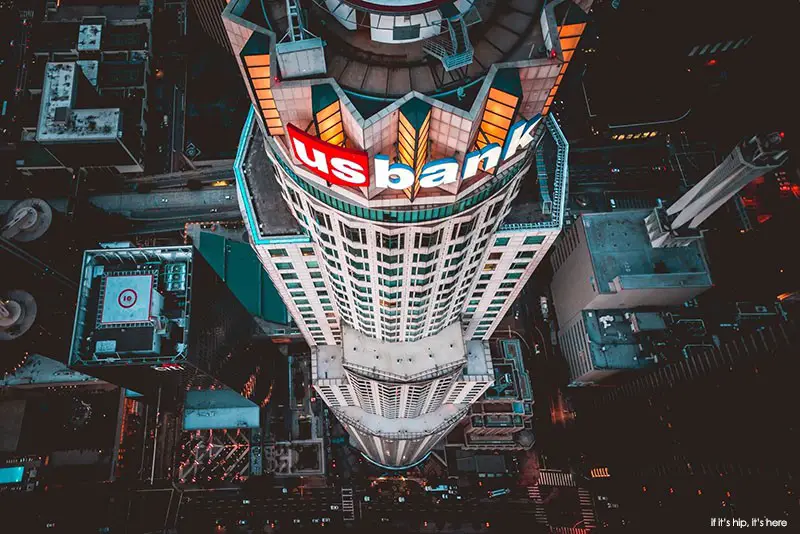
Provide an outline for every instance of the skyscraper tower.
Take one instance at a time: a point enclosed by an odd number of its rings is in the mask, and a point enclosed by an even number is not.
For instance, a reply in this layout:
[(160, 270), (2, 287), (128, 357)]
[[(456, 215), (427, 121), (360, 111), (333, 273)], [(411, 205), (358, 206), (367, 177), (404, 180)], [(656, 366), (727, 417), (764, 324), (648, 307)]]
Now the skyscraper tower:
[(698, 228), (707, 218), (751, 181), (777, 168), (786, 161), (788, 151), (782, 148), (782, 134), (774, 132), (768, 135), (756, 135), (739, 143), (723, 162), (692, 188), (666, 209), (658, 208), (645, 220), (650, 238), (653, 247), (685, 246), (700, 237)]
[(576, 8), (571, 2), (552, 1), (539, 11), (523, 0), (488, 6), (481, 2), (412, 1), (400, 6), (387, 2), (260, 2), (232, 0), (222, 16), (254, 107), (246, 122), (235, 165), (241, 208), (254, 247), (313, 352), (313, 385), (369, 460), (394, 469), (418, 463), (463, 417), (494, 379), (487, 341), (559, 233), (563, 223), (568, 146), (555, 120), (542, 116), (552, 100), (552, 92), (570, 56), (561, 47), (574, 30), (556, 10)]

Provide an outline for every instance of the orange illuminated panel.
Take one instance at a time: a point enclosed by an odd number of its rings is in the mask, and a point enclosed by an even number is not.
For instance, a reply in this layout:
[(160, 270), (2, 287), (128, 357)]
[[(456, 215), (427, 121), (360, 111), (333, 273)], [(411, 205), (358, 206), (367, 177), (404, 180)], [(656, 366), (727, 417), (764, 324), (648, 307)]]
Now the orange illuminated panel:
[(560, 40), (562, 51), (572, 51), (576, 49), (581, 36), (576, 37), (571, 37), (567, 38), (561, 37)]
[(243, 60), (246, 68), (247, 74), (267, 128), (270, 135), (283, 135), (282, 123), (271, 91), (270, 58), (269, 54), (256, 54), (252, 55), (243, 56)]
[(270, 57), (267, 53), (262, 55), (254, 55), (244, 56), (245, 64), (249, 69), (249, 67), (270, 66)]
[(489, 99), (502, 103), (513, 108), (515, 107), (519, 99), (519, 98), (515, 96), (499, 90), (492, 87), (489, 92)]
[[(428, 148), (430, 129), (431, 111), (430, 106), (424, 105), (420, 102), (412, 102), (411, 104), (401, 109), (399, 114), (398, 129), (397, 157), (399, 162), (409, 166), (414, 170), (414, 174), (418, 178), (428, 158)], [(410, 201), (414, 199), (420, 188), (420, 181), (416, 178), (412, 186), (403, 191)]]
[(268, 66), (263, 67), (248, 67), (248, 72), (251, 78), (255, 79), (260, 78), (269, 78), (270, 74), (270, 70)]
[(563, 38), (574, 37), (582, 35), (586, 25), (586, 23), (579, 23), (577, 24), (573, 24), (563, 25), (559, 27), (559, 37), (563, 39)]
[(340, 105), (338, 101), (336, 101), (326, 107), (317, 113), (316, 116), (317, 121), (321, 122), (329, 118), (336, 113), (340, 111)]
[(322, 141), (339, 146), (344, 146), (345, 140), (340, 104), (341, 103), (337, 100), (315, 113), (314, 120), (318, 136)]
[(480, 131), (475, 143), (475, 149), (481, 149), (491, 143), (496, 143), (502, 146), (512, 123), (520, 98), (512, 94), (499, 90), (495, 88), (491, 88), (489, 92), (488, 97), (481, 122)]

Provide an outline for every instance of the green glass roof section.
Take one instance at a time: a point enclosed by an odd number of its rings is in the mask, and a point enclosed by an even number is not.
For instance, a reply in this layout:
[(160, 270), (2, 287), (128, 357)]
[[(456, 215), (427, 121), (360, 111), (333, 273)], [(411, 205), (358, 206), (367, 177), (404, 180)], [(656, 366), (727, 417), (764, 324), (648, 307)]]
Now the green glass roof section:
[(278, 292), (249, 244), (229, 239), (213, 233), (200, 231), (196, 246), (198, 250), (246, 309), (253, 315), (269, 322), (286, 325), (290, 323), (289, 313)]
[(337, 94), (330, 84), (320, 84), (311, 86), (312, 92), (312, 105), (314, 114), (316, 114), (335, 102), (339, 99)]
[(492, 87), (507, 93), (520, 97), (522, 96), (522, 88), (518, 69), (514, 68), (507, 68), (498, 70), (497, 74), (492, 84)]
[(419, 131), (431, 110), (431, 105), (417, 98), (413, 98), (400, 107), (400, 111), (415, 130)]

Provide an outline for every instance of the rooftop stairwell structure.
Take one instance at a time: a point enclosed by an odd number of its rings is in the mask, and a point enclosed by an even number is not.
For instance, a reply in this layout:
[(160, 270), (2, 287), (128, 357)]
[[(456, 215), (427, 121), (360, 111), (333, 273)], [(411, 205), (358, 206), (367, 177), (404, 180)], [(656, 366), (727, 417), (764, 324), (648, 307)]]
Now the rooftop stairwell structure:
[(438, 59), (442, 62), (445, 71), (449, 72), (468, 66), (473, 62), (474, 50), (469, 38), (465, 19), (451, 1), (441, 6), (440, 11), (447, 26), (447, 30), (424, 43), (423, 49), (425, 53)]

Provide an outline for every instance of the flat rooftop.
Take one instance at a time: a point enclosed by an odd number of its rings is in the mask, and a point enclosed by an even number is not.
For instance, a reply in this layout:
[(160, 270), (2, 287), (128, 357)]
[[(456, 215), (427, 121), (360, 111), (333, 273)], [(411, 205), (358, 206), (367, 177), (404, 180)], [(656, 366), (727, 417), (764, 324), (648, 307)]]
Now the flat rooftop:
[(122, 135), (121, 125), (122, 113), (121, 108), (108, 108), (86, 109), (77, 108), (78, 100), (79, 80), (81, 76), (88, 81), (80, 66), (74, 62), (51, 62), (46, 65), (41, 104), (37, 127), (36, 138), (40, 143), (57, 142), (86, 142), (111, 141)]
[(53, 359), (38, 355), (30, 355), (20, 368), (0, 379), (0, 387), (19, 387), (45, 385), (54, 385), (73, 384), (91, 382), (101, 382), (97, 378), (69, 369), (66, 365)]
[[(385, 343), (359, 332), (343, 323), (342, 328), (343, 366), (362, 374), (369, 374), (376, 378), (380, 377), (402, 381), (409, 381), (424, 377), (433, 378), (450, 372), (467, 363), (466, 349), (460, 323), (456, 322), (446, 328), (436, 335), (427, 337), (419, 341), (400, 343)], [(475, 361), (479, 363), (480, 359), (476, 354)], [(476, 352), (480, 348), (472, 347)]]
[(281, 196), (281, 189), (274, 175), (273, 166), (266, 153), (263, 136), (260, 129), (253, 120), (250, 125), (249, 134), (245, 131), (242, 142), (247, 143), (241, 169), (250, 197), (253, 209), (258, 232), (263, 236), (289, 236), (304, 235), (304, 230), (292, 214), (287, 204)]
[(189, 283), (192, 270), (193, 250), (191, 246), (177, 247), (89, 250), (84, 255), (78, 304), (69, 361), (71, 366), (109, 363), (118, 364), (163, 362), (184, 355), (188, 343), (189, 313), (191, 297)]
[[(663, 338), (668, 335), (667, 328), (662, 319), (661, 325), (650, 325), (651, 331), (636, 334), (633, 330), (631, 320), (626, 317), (626, 311), (614, 310), (594, 310), (582, 312), (590, 349), (593, 366), (597, 369), (637, 369), (655, 366), (657, 362), (652, 356), (658, 355), (658, 350), (653, 345), (652, 341), (659, 337)], [(642, 317), (650, 323), (654, 323), (649, 316), (659, 314), (645, 313)], [(666, 354), (660, 354), (666, 359)], [(657, 326), (662, 327), (656, 331)]]
[(698, 241), (686, 247), (662, 248), (652, 248), (643, 219), (650, 214), (650, 210), (630, 210), (604, 213), (583, 214), (580, 219), (584, 226), (592, 259), (596, 282), (600, 292), (611, 292), (609, 285), (616, 277), (623, 277), (627, 289), (682, 287), (710, 287), (712, 283), (705, 257), (705, 253)]
[(369, 413), (358, 407), (347, 406), (334, 408), (334, 412), (343, 416), (345, 420), (368, 428), (370, 432), (379, 435), (409, 434), (409, 440), (422, 434), (429, 434), (442, 429), (446, 426), (454, 424), (465, 416), (469, 405), (465, 404), (443, 404), (435, 411), (413, 418), (389, 418)]

